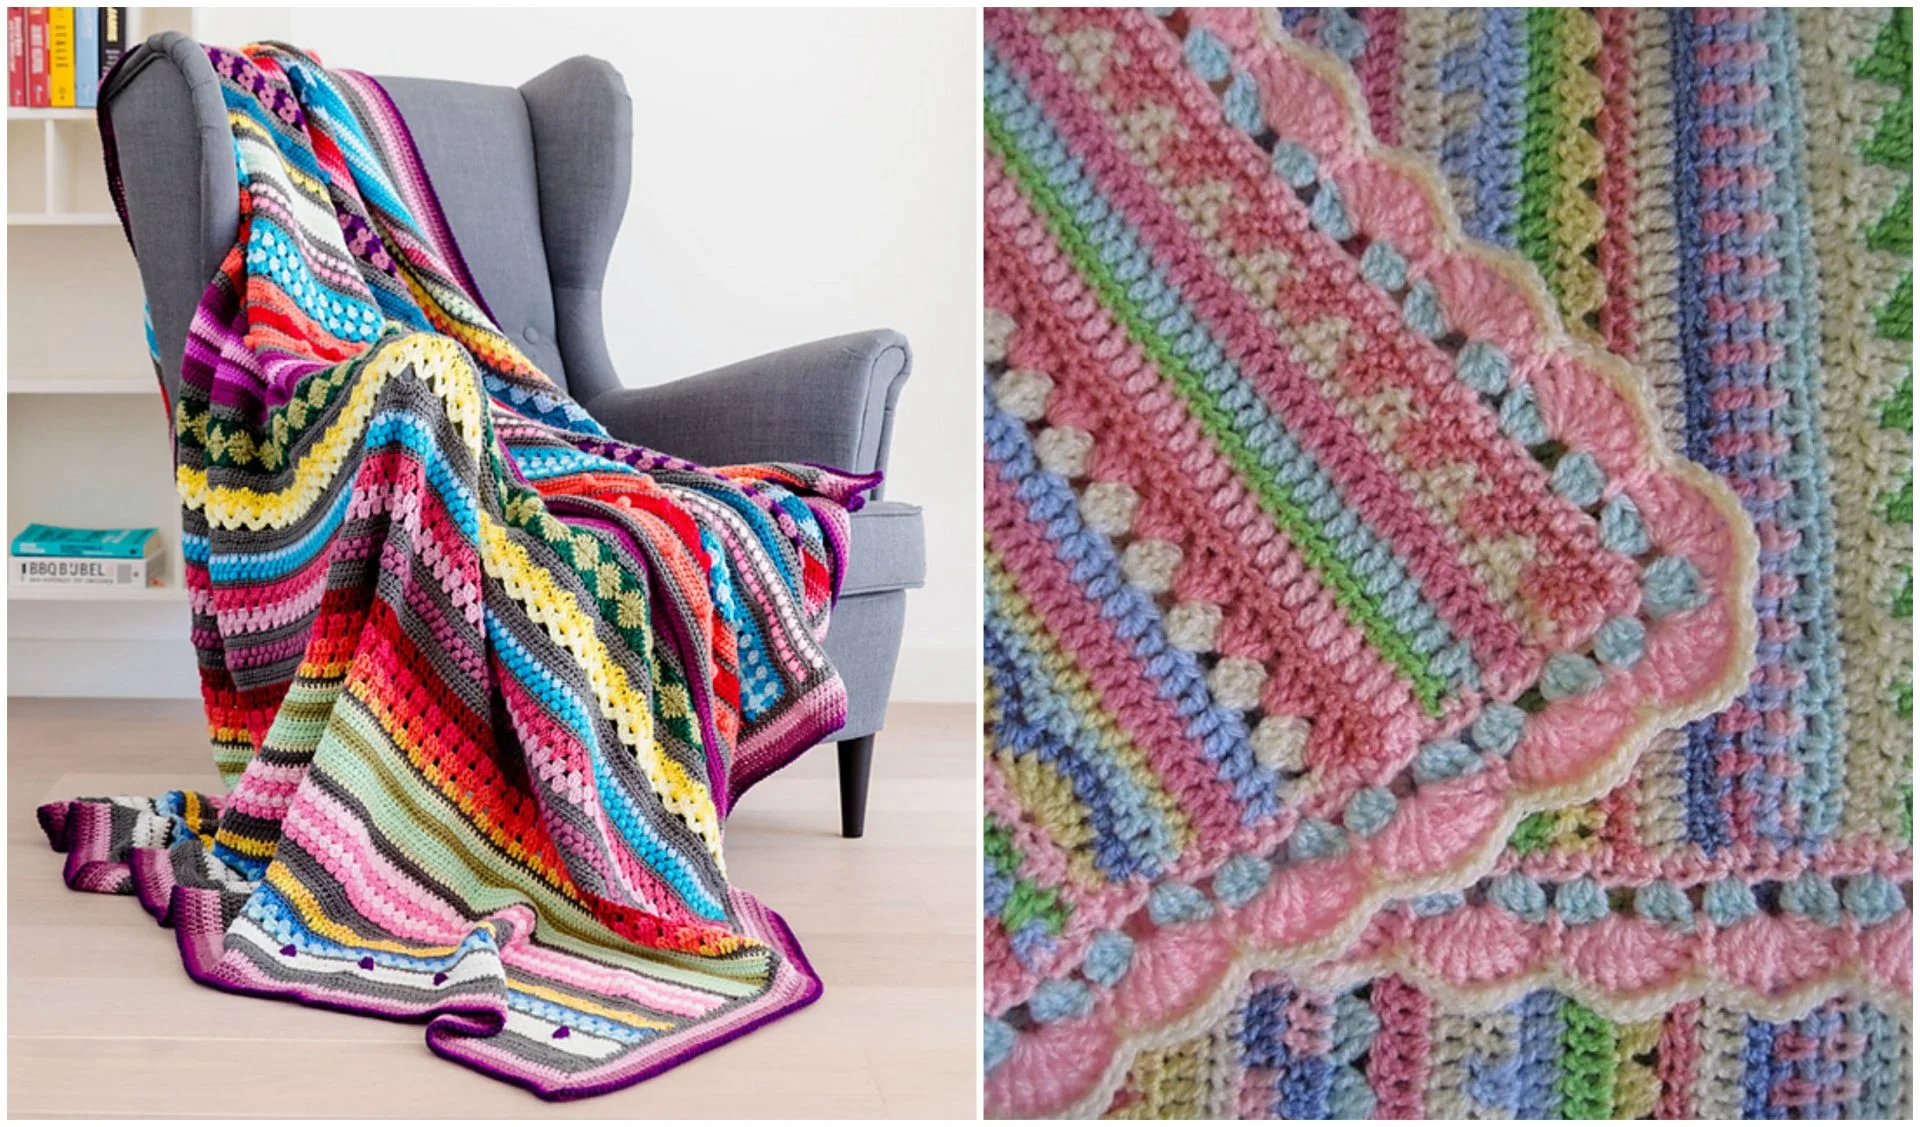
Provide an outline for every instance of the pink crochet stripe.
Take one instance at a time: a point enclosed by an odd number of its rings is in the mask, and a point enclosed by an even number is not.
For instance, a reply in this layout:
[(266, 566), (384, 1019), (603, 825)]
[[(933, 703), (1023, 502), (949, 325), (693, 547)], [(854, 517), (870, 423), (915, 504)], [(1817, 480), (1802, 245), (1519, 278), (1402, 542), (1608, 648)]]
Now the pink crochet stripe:
[(1371, 1006), (1382, 1024), (1372, 1043), (1368, 1066), (1368, 1080), (1378, 1099), (1374, 1117), (1381, 1119), (1414, 1119), (1423, 1117), (1429, 1054), (1430, 1000), (1397, 978), (1387, 976), (1373, 986)]
[(1699, 1058), (1700, 1048), (1697, 1035), (1698, 1015), (1702, 1002), (1693, 1000), (1674, 1007), (1663, 1023), (1657, 1054), (1662, 1093), (1655, 1112), (1660, 1119), (1695, 1119), (1692, 1096), (1695, 1067)]
[(1366, 46), (1353, 65), (1364, 90), (1374, 135), (1385, 145), (1397, 146), (1400, 141), (1396, 102), (1400, 63), (1399, 46), (1399, 25), (1401, 17), (1398, 9), (1374, 7), (1363, 10), (1360, 19), (1367, 32)]
[(1875, 872), (1892, 877), (1911, 871), (1912, 852), (1870, 836), (1834, 839), (1817, 849), (1781, 848), (1765, 840), (1739, 840), (1712, 854), (1700, 847), (1654, 849), (1636, 844), (1608, 844), (1592, 849), (1543, 851), (1522, 856), (1514, 867), (1537, 880), (1564, 881), (1587, 875), (1605, 883), (1637, 886), (1648, 881), (1666, 879), (1683, 885), (1700, 884), (1736, 875), (1753, 880), (1787, 880), (1809, 870), (1831, 878)]

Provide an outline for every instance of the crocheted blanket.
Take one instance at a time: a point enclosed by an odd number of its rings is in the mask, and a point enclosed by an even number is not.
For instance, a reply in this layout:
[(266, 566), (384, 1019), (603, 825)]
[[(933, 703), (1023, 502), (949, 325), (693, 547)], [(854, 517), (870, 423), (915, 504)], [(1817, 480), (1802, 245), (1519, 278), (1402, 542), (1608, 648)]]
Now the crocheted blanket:
[(174, 932), (188, 974), (223, 990), (420, 1023), (434, 1053), (556, 1099), (627, 1086), (813, 1001), (820, 983), (781, 918), (729, 882), (721, 845), (725, 816), (748, 787), (842, 724), (846, 695), (820, 646), (845, 564), (849, 512), (878, 478), (790, 464), (705, 468), (612, 439), (497, 329), (465, 266), (401, 116), (376, 82), (281, 45), (209, 51), (231, 122), (241, 186), (239, 235), (193, 318), (174, 426), (192, 628), (217, 763), (230, 793), (87, 799), (42, 807), (40, 818), (74, 889), (132, 895)]
[[(1520, 1115), (1644, 1107), (1708, 1116), (1758, 1097), (1873, 1113), (1901, 1101), (1911, 942), (1906, 505), (1907, 137), (1872, 139), (1905, 123), (1906, 24), (1871, 15), (1291, 12), (991, 13), (988, 22), (988, 1108), (997, 1114)], [(1444, 682), (1437, 717), (1401, 735), (1378, 687), (1419, 682), (1393, 665), (1357, 591), (1417, 616), (1431, 656), (1463, 641), (1474, 676)], [(1528, 793), (1538, 747), (1568, 756), (1551, 793)], [(1519, 677), (1489, 658), (1496, 624), (1517, 630)], [(1421, 821), (1447, 788), (1471, 788), (1480, 805)], [(1612, 558), (1639, 572), (1638, 590), (1605, 604)], [(1667, 447), (1686, 452), (1728, 486), (1748, 520)], [(1542, 549), (1589, 527), (1592, 556)], [(1842, 1077), (1818, 1092), (1760, 1077)], [(1822, 251), (1846, 265), (1845, 280), (1813, 268)], [(1281, 23), (1352, 61), (1302, 47)], [(1289, 498), (1334, 532), (1287, 516)]]

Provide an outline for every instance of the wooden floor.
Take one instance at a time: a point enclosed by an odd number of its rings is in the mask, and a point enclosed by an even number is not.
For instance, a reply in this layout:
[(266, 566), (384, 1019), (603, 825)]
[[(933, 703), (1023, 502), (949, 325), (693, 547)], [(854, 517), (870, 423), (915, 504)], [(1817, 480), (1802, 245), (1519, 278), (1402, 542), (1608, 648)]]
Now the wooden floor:
[(431, 1055), (419, 1027), (228, 995), (193, 984), (181, 968), (172, 940), (131, 899), (69, 892), (33, 816), (39, 802), (82, 795), (155, 793), (182, 786), (218, 790), (196, 703), (15, 699), (8, 718), (9, 1111), (13, 1116), (270, 1117), (973, 1117), (976, 1111), (977, 732), (971, 706), (895, 705), (877, 745), (866, 838), (839, 838), (833, 752), (821, 747), (750, 793), (728, 823), (727, 851), (732, 878), (785, 915), (826, 985), (815, 1005), (634, 1088), (589, 1100), (552, 1104)]

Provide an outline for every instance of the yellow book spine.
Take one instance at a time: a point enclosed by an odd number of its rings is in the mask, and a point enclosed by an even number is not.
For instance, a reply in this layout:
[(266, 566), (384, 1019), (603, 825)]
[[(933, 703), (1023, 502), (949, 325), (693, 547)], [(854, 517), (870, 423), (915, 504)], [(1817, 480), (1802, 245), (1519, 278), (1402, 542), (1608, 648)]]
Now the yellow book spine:
[(49, 102), (52, 107), (73, 107), (75, 103), (75, 53), (74, 10), (71, 6), (48, 8), (49, 88)]

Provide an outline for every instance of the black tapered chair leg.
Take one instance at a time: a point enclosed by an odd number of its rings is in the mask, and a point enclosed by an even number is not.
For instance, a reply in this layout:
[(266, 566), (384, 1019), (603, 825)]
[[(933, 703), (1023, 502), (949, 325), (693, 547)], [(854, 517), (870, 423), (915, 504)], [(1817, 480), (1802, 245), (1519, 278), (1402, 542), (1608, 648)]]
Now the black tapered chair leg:
[(840, 799), (843, 838), (859, 838), (863, 836), (869, 774), (874, 737), (870, 734), (858, 738), (839, 741), (837, 746)]

